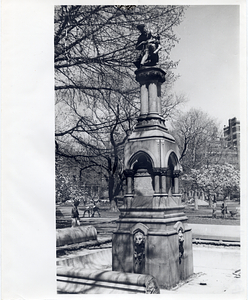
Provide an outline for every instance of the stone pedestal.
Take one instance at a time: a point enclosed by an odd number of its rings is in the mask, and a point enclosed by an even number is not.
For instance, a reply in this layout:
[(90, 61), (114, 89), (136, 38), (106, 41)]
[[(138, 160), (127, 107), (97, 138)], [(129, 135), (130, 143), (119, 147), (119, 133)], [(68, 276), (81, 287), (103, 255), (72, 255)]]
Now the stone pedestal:
[(113, 235), (112, 267), (114, 271), (130, 272), (144, 274), (150, 274), (156, 278), (161, 288), (170, 288), (176, 285), (180, 280), (184, 280), (193, 273), (192, 235), (191, 230), (187, 225), (187, 218), (184, 213), (184, 208), (181, 204), (181, 196), (179, 192), (179, 179), (181, 167), (178, 160), (179, 151), (174, 139), (168, 131), (161, 113), (161, 85), (165, 80), (165, 72), (159, 68), (153, 67), (144, 67), (136, 71), (136, 80), (140, 83), (141, 97), (141, 110), (136, 127), (130, 136), (124, 150), (124, 161), (127, 190), (124, 199), (124, 205), (120, 210), (121, 214), (117, 222), (118, 226)]
[[(142, 223), (136, 223), (139, 218), (125, 218), (126, 223), (119, 224), (119, 228), (113, 235), (112, 266), (113, 270), (124, 272), (146, 274), (150, 274), (156, 278), (160, 288), (170, 289), (182, 280), (187, 279), (193, 272), (192, 236), (191, 229), (181, 223), (170, 221), (174, 226), (167, 226), (165, 219), (142, 218)], [(183, 228), (183, 243), (180, 250), (179, 234), (175, 226), (176, 224), (180, 224)]]

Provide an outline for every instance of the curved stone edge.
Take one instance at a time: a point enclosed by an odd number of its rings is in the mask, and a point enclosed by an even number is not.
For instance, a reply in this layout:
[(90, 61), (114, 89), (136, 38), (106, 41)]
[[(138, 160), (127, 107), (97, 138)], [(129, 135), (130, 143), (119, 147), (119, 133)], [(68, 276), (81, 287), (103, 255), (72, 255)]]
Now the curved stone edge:
[(87, 226), (82, 226), (70, 228), (57, 229), (56, 232), (56, 247), (72, 244), (88, 241), (93, 240), (97, 240), (97, 231), (95, 227), (91, 225)]
[(79, 265), (81, 267), (79, 268), (89, 269), (93, 269), (97, 270), (102, 269), (102, 270), (112, 266), (112, 252), (111, 247), (107, 249), (99, 250), (99, 251), (82, 255), (78, 255), (78, 254), (65, 258), (64, 258), (57, 260), (57, 266), (66, 267), (71, 267), (78, 268)]
[[(160, 294), (160, 290), (157, 281), (153, 276), (149, 275), (142, 274), (126, 273), (117, 271), (99, 270), (86, 269), (71, 267), (57, 267), (57, 276), (66, 278), (67, 284), (65, 281), (65, 287), (69, 285), (70, 278), (76, 279), (75, 278), (83, 280), (92, 280), (96, 283), (97, 282), (107, 282), (113, 284), (113, 288), (114, 290), (115, 284), (119, 284), (135, 286), (144, 288), (144, 293), (151, 294)], [(60, 292), (64, 292), (63, 291), (60, 286)]]

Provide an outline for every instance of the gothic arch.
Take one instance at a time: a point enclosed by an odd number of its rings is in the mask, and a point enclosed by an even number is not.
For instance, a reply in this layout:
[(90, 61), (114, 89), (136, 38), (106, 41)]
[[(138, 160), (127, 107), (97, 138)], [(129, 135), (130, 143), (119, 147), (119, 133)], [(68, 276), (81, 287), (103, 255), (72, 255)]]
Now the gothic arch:
[(174, 151), (172, 150), (170, 150), (166, 155), (165, 161), (166, 163), (166, 167), (167, 167), (174, 170), (180, 170), (180, 166), (179, 162), (178, 157)]
[(152, 169), (154, 166), (154, 162), (152, 158), (147, 152), (143, 151), (137, 151), (129, 160), (129, 164), (128, 162), (129, 169), (135, 170), (135, 169), (144, 167), (144, 168), (148, 169)]

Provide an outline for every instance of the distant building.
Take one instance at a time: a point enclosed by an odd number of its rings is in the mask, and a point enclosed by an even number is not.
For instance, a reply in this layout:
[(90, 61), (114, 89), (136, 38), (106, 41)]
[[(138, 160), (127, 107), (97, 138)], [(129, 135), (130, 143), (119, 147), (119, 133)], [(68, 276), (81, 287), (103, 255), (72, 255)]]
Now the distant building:
[(239, 159), (240, 145), (240, 121), (235, 117), (233, 118), (228, 120), (229, 125), (228, 126), (224, 126), (224, 140), (226, 144), (226, 148), (228, 148), (227, 162), (234, 164), (236, 163), (239, 168), (240, 157)]
[(227, 146), (232, 148), (237, 148), (238, 152), (240, 148), (240, 120), (239, 122), (235, 116), (234, 118), (230, 119), (229, 120), (229, 126), (224, 126), (224, 138), (227, 142)]
[[(225, 126), (223, 132), (224, 136), (211, 140), (205, 148), (205, 156), (202, 156), (201, 160), (206, 165), (210, 165), (217, 164), (221, 165), (225, 163), (231, 164), (238, 169), (240, 169), (240, 121), (238, 121), (236, 117), (228, 120), (229, 126)], [(187, 182), (186, 178), (181, 177), (181, 188), (182, 200), (185, 201), (195, 197), (204, 200), (207, 195), (198, 189), (194, 188), (191, 181)], [(236, 194), (232, 194), (232, 198), (238, 198), (238, 191)], [(213, 193), (212, 196), (217, 195)]]
[(206, 146), (205, 151), (205, 157), (202, 157), (202, 161), (203, 163), (203, 160), (206, 165), (217, 164), (221, 164), (228, 163), (233, 165), (239, 168), (239, 155), (237, 147), (229, 147), (227, 141), (223, 138), (225, 137), (219, 137), (214, 140), (210, 141), (208, 145)]

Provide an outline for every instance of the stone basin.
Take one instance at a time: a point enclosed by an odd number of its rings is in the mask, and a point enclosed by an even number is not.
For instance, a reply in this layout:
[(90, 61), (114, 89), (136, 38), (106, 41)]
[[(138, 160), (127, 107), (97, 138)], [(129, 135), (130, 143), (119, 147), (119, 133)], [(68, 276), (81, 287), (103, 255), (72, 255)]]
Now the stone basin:
[(153, 276), (149, 275), (129, 273), (120, 272), (116, 271), (112, 271), (112, 248), (95, 251), (82, 255), (78, 253), (67, 258), (57, 260), (57, 292), (63, 294), (67, 293), (72, 294), (78, 293), (81, 294), (121, 294), (144, 293), (148, 294), (153, 293), (160, 293), (156, 280)]
[[(123, 277), (125, 273), (111, 271), (112, 265), (112, 248), (100, 250), (87, 250), (79, 251), (75, 254), (69, 255), (65, 258), (58, 259), (57, 264), (57, 279), (58, 293), (64, 293), (73, 294), (77, 293), (86, 294), (133, 294), (146, 293), (145, 280), (154, 279), (149, 275), (131, 274), (129, 273)], [(194, 259), (194, 273), (192, 277), (176, 286), (175, 288), (168, 290), (160, 289), (160, 293), (164, 294), (191, 293), (201, 293), (205, 294), (220, 293), (233, 293), (238, 294), (243, 292), (241, 280), (235, 276), (235, 272), (240, 269), (241, 265), (240, 260), (240, 247), (204, 246), (193, 245)], [(135, 284), (135, 280), (143, 284), (139, 285)], [(149, 276), (147, 277), (138, 277), (140, 276)], [(125, 282), (128, 278), (130, 280)], [(101, 276), (102, 280), (99, 280)]]

